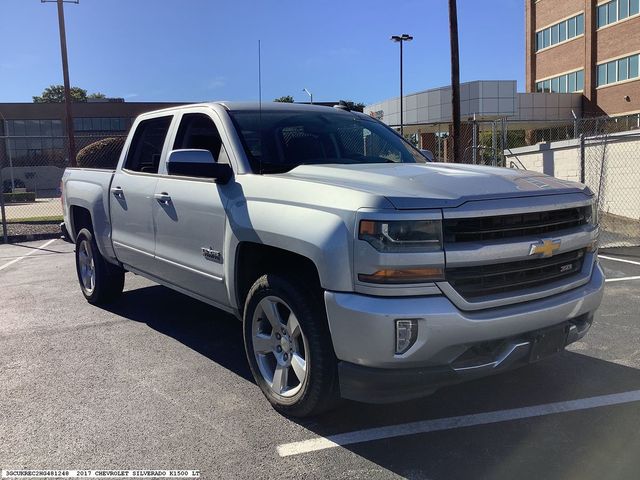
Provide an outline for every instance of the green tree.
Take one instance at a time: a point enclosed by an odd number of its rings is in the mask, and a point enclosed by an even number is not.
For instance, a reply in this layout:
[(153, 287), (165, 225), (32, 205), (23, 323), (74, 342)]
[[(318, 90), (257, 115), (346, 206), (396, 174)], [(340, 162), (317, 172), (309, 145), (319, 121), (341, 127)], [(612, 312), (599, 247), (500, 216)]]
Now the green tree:
[[(44, 90), (41, 96), (33, 96), (33, 103), (64, 103), (64, 85), (51, 85)], [(87, 90), (77, 87), (71, 87), (71, 97), (73, 102), (86, 102), (87, 98)]]
[(360, 102), (354, 102), (350, 100), (343, 100), (343, 101), (347, 106), (350, 110), (361, 112), (363, 112), (364, 109), (366, 105)]
[[(525, 134), (524, 130), (510, 130), (505, 133), (507, 133), (506, 138), (502, 139), (500, 130), (496, 132), (496, 150), (494, 153), (493, 144), (493, 134), (492, 130), (479, 131), (478, 146), (478, 158), (484, 161), (490, 160), (495, 157), (500, 161), (504, 161), (504, 154), (503, 149), (509, 149), (521, 147), (526, 145)], [(467, 154), (468, 155), (472, 155), (471, 148)], [(503, 140), (507, 143), (502, 144)]]
[(287, 103), (294, 103), (294, 100), (292, 96), (290, 95), (286, 95), (288, 96), (282, 96), (275, 99), (274, 98), (274, 102)]
[[(64, 85), (51, 85), (45, 89), (40, 96), (33, 96), (33, 103), (64, 103)], [(87, 95), (87, 90), (77, 87), (71, 87), (70, 91), (72, 100), (75, 103), (82, 102), (86, 102), (88, 98), (106, 98), (106, 95), (100, 92), (97, 92)]]

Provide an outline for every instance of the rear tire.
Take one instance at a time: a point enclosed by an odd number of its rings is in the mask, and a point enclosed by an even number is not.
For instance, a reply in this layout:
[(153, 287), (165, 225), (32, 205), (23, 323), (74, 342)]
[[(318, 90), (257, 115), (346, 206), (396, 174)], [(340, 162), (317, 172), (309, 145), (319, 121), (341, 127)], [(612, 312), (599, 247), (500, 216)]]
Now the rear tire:
[(290, 281), (272, 273), (259, 278), (249, 291), (245, 304), (243, 319), (244, 340), (248, 361), (255, 380), (268, 400), (276, 410), (288, 416), (301, 417), (313, 416), (334, 408), (339, 400), (337, 363), (330, 336), (324, 306), (318, 293), (305, 287), (305, 282), (302, 278)]
[(89, 303), (98, 305), (111, 302), (122, 293), (124, 286), (124, 277), (125, 271), (120, 267), (107, 262), (102, 256), (95, 241), (93, 234), (90, 230), (84, 228), (77, 234), (75, 255), (77, 276), (83, 294)]

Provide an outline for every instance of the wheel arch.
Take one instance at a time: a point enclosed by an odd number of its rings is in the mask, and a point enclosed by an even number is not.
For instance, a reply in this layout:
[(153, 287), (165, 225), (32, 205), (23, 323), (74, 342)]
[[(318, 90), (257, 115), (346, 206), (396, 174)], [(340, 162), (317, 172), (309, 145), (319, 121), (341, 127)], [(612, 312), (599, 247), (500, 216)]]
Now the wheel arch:
[(261, 276), (267, 273), (279, 274), (284, 277), (293, 274), (307, 282), (309, 287), (314, 290), (320, 291), (322, 287), (318, 268), (312, 259), (295, 252), (269, 245), (248, 241), (238, 243), (236, 250), (234, 269), (234, 294), (238, 310), (242, 314), (247, 295), (254, 282)]

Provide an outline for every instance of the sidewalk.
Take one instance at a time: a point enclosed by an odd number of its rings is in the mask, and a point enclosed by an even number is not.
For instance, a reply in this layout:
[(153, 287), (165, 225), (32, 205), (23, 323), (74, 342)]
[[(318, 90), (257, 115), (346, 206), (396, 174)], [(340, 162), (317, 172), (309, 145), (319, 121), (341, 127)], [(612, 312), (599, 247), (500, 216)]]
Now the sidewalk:
[(34, 221), (43, 220), (52, 220), (52, 217), (62, 217), (62, 208), (60, 198), (47, 198), (45, 199), (39, 199), (35, 202), (23, 203), (5, 203), (5, 212), (7, 221), (23, 220), (27, 222), (30, 220)]

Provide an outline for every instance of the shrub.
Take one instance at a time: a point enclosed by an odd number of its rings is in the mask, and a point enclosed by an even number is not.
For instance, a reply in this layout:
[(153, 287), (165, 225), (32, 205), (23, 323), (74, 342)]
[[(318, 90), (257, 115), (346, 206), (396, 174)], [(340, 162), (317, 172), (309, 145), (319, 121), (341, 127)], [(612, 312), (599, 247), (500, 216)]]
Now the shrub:
[(35, 192), (22, 192), (20, 193), (4, 193), (2, 194), (4, 198), (5, 203), (33, 202), (35, 202), (36, 196)]
[(77, 155), (77, 165), (82, 168), (96, 168), (115, 169), (117, 165), (126, 137), (115, 137), (102, 139), (91, 144), (81, 149)]

